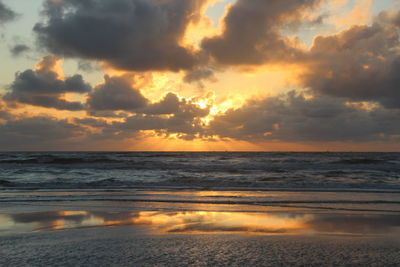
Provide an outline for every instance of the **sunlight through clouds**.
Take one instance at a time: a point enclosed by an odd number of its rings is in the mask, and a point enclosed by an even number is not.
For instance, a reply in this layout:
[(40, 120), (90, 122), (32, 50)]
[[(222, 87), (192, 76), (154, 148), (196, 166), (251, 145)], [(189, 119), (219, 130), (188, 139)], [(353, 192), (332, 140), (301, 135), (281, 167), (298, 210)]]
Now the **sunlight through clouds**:
[[(0, 53), (5, 63), (0, 68), (4, 78), (0, 94), (4, 103), (0, 108), (4, 138), (9, 138), (11, 132), (7, 132), (14, 123), (32, 123), (37, 120), (43, 123), (67, 126), (62, 119), (75, 128), (73, 138), (82, 142), (73, 144), (83, 149), (96, 147), (102, 141), (109, 149), (113, 144), (130, 149), (158, 150), (167, 147), (178, 150), (190, 147), (195, 150), (222, 149), (235, 150), (244, 148), (266, 150), (293, 145), (293, 149), (318, 149), (319, 144), (325, 148), (327, 141), (346, 147), (346, 142), (352, 142), (359, 148), (374, 140), (386, 147), (396, 147), (398, 132), (399, 95), (394, 91), (400, 67), (398, 8), (395, 1), (351, 0), (324, 1), (320, 0), (293, 1), (261, 0), (157, 1), (123, 0), (112, 2), (108, 0), (92, 0), (85, 5), (75, 0), (37, 0), (29, 2), (2, 0), (7, 14), (17, 14), (1, 27), (4, 42)], [(361, 131), (338, 132), (327, 126), (333, 121), (338, 125), (346, 125), (350, 119)], [(17, 32), (29, 33), (30, 38), (22, 38)], [(11, 150), (16, 144), (6, 142)], [(389, 122), (383, 128), (381, 120)], [(44, 146), (38, 141), (31, 145)]]

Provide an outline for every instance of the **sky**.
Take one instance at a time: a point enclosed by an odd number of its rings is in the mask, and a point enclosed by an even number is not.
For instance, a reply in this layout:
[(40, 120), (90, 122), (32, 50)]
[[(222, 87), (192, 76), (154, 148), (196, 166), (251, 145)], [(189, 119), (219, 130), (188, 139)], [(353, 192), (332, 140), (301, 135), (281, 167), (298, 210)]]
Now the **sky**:
[(0, 150), (7, 151), (126, 151), (396, 151), (400, 150), (400, 0), (109, 0), (0, 0)]

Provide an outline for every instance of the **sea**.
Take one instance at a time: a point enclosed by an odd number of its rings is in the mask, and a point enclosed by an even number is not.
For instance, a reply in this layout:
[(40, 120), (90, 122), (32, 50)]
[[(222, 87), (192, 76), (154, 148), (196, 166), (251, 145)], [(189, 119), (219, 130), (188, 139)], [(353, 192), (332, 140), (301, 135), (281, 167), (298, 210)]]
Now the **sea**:
[(317, 190), (326, 191), (335, 190), (400, 191), (400, 153), (329, 153), (251, 152), (65, 152), (19, 152), (17, 153), (0, 153), (0, 189), (59, 189), (132, 188), (149, 187), (154, 188), (175, 187), (199, 189), (216, 189), (223, 190), (229, 188), (256, 190)]
[(400, 212), (400, 153), (336, 153), (330, 152), (316, 153), (268, 152), (39, 152), (15, 152), (13, 153), (0, 153), (0, 204), (10, 203), (81, 202), (87, 201), (106, 202), (113, 201), (138, 203), (142, 202), (178, 204), (197, 204), (244, 205), (252, 207), (295, 207), (305, 209), (339, 211), (373, 211)]

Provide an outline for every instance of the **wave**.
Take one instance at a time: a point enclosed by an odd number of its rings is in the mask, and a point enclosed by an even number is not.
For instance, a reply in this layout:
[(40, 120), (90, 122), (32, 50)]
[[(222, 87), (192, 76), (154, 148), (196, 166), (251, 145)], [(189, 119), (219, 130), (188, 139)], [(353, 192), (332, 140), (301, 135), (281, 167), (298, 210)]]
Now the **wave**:
[(40, 158), (20, 159), (6, 159), (0, 160), (0, 164), (78, 164), (99, 163), (121, 163), (121, 161), (119, 160), (110, 159), (106, 158), (93, 159), (83, 158), (74, 158), (54, 157), (38, 157)]
[(390, 163), (392, 162), (382, 159), (363, 158), (354, 158), (352, 159), (345, 159), (337, 161), (331, 162), (334, 164), (364, 164), (368, 165), (373, 164), (379, 164)]
[(336, 165), (370, 165), (372, 169), (376, 165), (384, 166), (386, 164), (395, 165), (400, 162), (400, 153), (364, 154), (343, 153), (339, 154), (331, 153), (326, 154), (322, 153), (273, 153), (211, 152), (200, 152), (196, 153), (178, 152), (149, 152), (101, 153), (97, 152), (89, 153), (82, 152), (80, 153), (0, 153), (0, 166), (4, 164), (29, 165), (29, 164), (58, 165), (89, 165), (98, 166), (102, 164), (113, 164), (113, 167), (123, 167), (173, 169), (179, 168), (197, 172), (208, 171), (229, 171), (233, 172), (244, 171), (266, 171), (285, 172), (293, 169), (328, 168), (336, 168), (341, 167)]
[(109, 179), (105, 179), (97, 181), (89, 182), (85, 183), (85, 185), (90, 186), (107, 186), (105, 187), (114, 186), (120, 186), (129, 185), (133, 183), (129, 183), (121, 181), (115, 178), (107, 178)]
[[(81, 198), (58, 198), (54, 197), (50, 198), (42, 197), (40, 198), (32, 198), (26, 199), (24, 198), (0, 199), (0, 203), (38, 203), (42, 202), (44, 203), (53, 202), (57, 203), (62, 202), (109, 202), (154, 203), (177, 204), (192, 204), (199, 205), (197, 204), (218, 205), (240, 205), (253, 206), (276, 207), (311, 209), (331, 210), (342, 211), (357, 211), (380, 212), (400, 213), (400, 209), (390, 209), (386, 206), (384, 209), (372, 208), (367, 208), (370, 205), (399, 205), (400, 201), (382, 201), (378, 200), (372, 201), (361, 201), (343, 200), (321, 201), (257, 201), (253, 200), (247, 201), (217, 200), (219, 201), (211, 200), (212, 201), (204, 200), (176, 199), (141, 198), (113, 198), (103, 197)], [(337, 206), (328, 206), (331, 205), (340, 205), (359, 205), (355, 207)]]
[(0, 188), (22, 187), (31, 188), (98, 188), (139, 187), (143, 186), (154, 187), (172, 186), (177, 187), (218, 188), (267, 188), (271, 189), (294, 188), (341, 188), (369, 190), (377, 189), (394, 190), (400, 189), (400, 153), (292, 153), (288, 152), (270, 153), (258, 152), (254, 153), (246, 152), (117, 152), (110, 153), (102, 152), (84, 152), (58, 153), (45, 152), (41, 153), (0, 153)]
[(0, 191), (15, 190), (26, 190), (30, 191), (41, 190), (98, 190), (102, 191), (113, 190), (182, 190), (209, 191), (244, 191), (275, 192), (335, 192), (340, 193), (344, 192), (367, 193), (375, 193), (400, 194), (400, 187), (386, 186), (377, 187), (372, 185), (368, 187), (333, 186), (322, 185), (318, 186), (314, 185), (305, 186), (304, 184), (289, 187), (288, 184), (277, 184), (267, 187), (246, 185), (245, 183), (230, 184), (212, 183), (214, 184), (175, 183), (159, 183), (127, 182), (112, 178), (97, 181), (85, 182), (71, 182), (60, 180), (49, 182), (36, 183), (16, 182), (12, 182), (5, 180), (0, 180)]
[(15, 186), (14, 185), (14, 183), (6, 180), (0, 180), (0, 186), (9, 187)]

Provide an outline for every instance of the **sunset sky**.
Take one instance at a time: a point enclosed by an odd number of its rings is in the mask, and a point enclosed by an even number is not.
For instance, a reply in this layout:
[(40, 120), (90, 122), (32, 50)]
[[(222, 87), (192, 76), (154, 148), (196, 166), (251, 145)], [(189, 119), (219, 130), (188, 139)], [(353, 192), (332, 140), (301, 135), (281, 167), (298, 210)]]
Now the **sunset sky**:
[(0, 150), (93, 150), (218, 151), (400, 151), (400, 0), (126, 0), (0, 0)]

